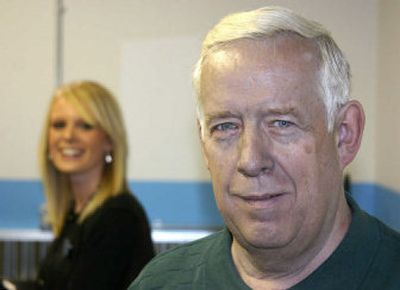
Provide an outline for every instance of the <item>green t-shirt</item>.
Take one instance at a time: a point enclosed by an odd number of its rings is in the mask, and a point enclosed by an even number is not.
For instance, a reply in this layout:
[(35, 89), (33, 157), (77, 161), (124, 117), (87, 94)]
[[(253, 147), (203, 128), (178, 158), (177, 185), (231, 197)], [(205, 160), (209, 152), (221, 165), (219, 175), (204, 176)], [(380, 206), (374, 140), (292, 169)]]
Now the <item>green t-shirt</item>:
[[(352, 220), (349, 230), (341, 243), (331, 256), (316, 270), (305, 279), (290, 289), (299, 290), (336, 290), (340, 289), (351, 290), (389, 290), (400, 289), (400, 234), (389, 228), (375, 218), (363, 212), (350, 197), (348, 201), (352, 209)], [(183, 245), (159, 255), (150, 262), (131, 285), (128, 290), (181, 289), (209, 290), (236, 289), (250, 289), (240, 278), (233, 263), (230, 250), (232, 239), (229, 230), (225, 229), (206, 238)]]

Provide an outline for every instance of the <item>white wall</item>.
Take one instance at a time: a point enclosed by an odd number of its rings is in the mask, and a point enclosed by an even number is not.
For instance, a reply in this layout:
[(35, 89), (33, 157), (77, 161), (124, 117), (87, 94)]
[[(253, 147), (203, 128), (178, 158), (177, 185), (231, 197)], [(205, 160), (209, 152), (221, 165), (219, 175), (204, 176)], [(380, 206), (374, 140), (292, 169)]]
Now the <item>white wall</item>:
[[(251, 9), (268, 4), (286, 5), (322, 23), (330, 30), (347, 55), (352, 66), (354, 86), (353, 95), (363, 103), (368, 116), (364, 142), (359, 156), (349, 170), (356, 181), (377, 181), (376, 169), (381, 170), (384, 166), (376, 167), (378, 139), (376, 135), (378, 78), (378, 0), (316, 0), (280, 1), (206, 0), (200, 1), (178, 0), (112, 0), (107, 1), (89, 0), (65, 0), (65, 81), (85, 78), (97, 80), (108, 86), (118, 97), (122, 105), (129, 130), (131, 152), (129, 163), (129, 178), (159, 180), (203, 180), (208, 178), (200, 154), (194, 117), (194, 99), (190, 78), (191, 70), (199, 52), (201, 40), (209, 29), (223, 16), (234, 11)], [(1, 113), (0, 132), (2, 138), (0, 145), (0, 178), (37, 178), (36, 159), (37, 141), (47, 103), (54, 85), (55, 5), (51, 0), (14, 1), (0, 0), (0, 50)], [(392, 137), (385, 135), (381, 139), (388, 139)], [(380, 34), (386, 29), (381, 27)], [(380, 11), (385, 14), (391, 11)]]
[(380, 14), (379, 31), (380, 35), (379, 42), (379, 88), (377, 96), (378, 112), (377, 132), (376, 137), (372, 141), (377, 143), (377, 179), (383, 184), (399, 192), (400, 192), (400, 175), (399, 171), (400, 161), (400, 83), (400, 32), (399, 28), (400, 10), (400, 1), (396, 0), (380, 1)]
[(0, 178), (29, 178), (37, 175), (37, 164), (36, 153), (37, 141), (42, 124), (42, 117), (46, 109), (47, 101), (54, 86), (54, 68), (55, 8), (52, 0), (31, 1), (17, 0), (10, 1), (0, 0)]

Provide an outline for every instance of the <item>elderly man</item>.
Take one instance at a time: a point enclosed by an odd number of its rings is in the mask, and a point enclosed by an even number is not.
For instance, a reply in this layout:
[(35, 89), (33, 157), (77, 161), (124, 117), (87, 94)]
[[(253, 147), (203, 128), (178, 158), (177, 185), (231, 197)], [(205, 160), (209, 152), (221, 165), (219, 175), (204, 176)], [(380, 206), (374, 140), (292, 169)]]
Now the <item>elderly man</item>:
[(303, 18), (284, 8), (269, 7), (258, 10), (230, 15), (221, 20), (207, 35), (194, 75), (194, 81), (198, 96), (198, 124), (203, 152), (212, 180), (217, 204), (226, 224), (226, 229), (204, 239), (187, 244), (160, 255), (151, 262), (129, 289), (333, 289), (400, 289), (400, 235), (361, 210), (343, 190), (343, 170), (354, 158), (359, 150), (364, 124), (364, 113), (360, 102), (349, 100), (350, 86), (349, 66), (343, 54), (329, 34), (320, 24)]

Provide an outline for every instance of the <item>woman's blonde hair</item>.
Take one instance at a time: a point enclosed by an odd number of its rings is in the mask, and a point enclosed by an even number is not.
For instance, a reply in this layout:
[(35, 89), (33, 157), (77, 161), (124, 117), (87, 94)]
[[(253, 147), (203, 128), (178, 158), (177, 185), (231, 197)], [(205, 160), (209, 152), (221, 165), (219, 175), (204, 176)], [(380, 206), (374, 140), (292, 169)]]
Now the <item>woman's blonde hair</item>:
[(64, 85), (57, 89), (50, 103), (41, 139), (39, 156), (42, 178), (46, 200), (47, 220), (50, 224), (54, 233), (59, 236), (67, 214), (70, 209), (73, 197), (69, 180), (66, 175), (57, 170), (49, 158), (48, 143), (48, 137), (50, 125), (50, 117), (52, 108), (54, 103), (58, 98), (62, 97), (75, 107), (84, 119), (89, 123), (100, 127), (106, 134), (112, 144), (112, 163), (105, 163), (103, 175), (97, 191), (93, 197), (80, 215), (79, 220), (81, 222), (92, 213), (108, 198), (129, 191), (126, 178), (127, 140), (124, 124), (120, 108), (114, 96), (104, 86), (92, 81), (80, 81)]

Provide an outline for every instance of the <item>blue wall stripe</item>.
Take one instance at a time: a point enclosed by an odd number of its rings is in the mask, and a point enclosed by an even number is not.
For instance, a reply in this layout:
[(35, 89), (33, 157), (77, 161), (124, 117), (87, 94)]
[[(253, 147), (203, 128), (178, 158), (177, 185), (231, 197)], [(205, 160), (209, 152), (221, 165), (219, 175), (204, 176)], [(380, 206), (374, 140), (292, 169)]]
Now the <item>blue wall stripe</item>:
[(40, 208), (43, 203), (44, 199), (42, 192), (42, 187), (40, 181), (17, 180), (13, 181), (5, 180), (0, 180), (0, 228), (36, 228), (39, 226), (40, 216)]
[[(142, 203), (149, 217), (150, 221), (154, 226), (177, 227), (217, 227), (222, 225), (223, 221), (215, 204), (211, 184), (207, 182), (187, 182), (143, 181), (130, 181), (129, 185), (135, 194)], [(0, 228), (38, 228), (40, 224), (40, 208), (44, 201), (40, 180), (8, 180), (0, 179)], [(360, 206), (372, 215), (376, 216), (389, 225), (400, 231), (400, 193), (374, 183), (352, 183), (351, 193)]]
[[(222, 219), (215, 205), (212, 188), (209, 182), (153, 182), (131, 181), (129, 186), (145, 208), (151, 223), (155, 226), (174, 227), (209, 228), (214, 227), (218, 227), (222, 225)], [(41, 207), (44, 202), (43, 189), (39, 180), (0, 180), (0, 228), (36, 228), (40, 226)]]
[(374, 211), (375, 216), (380, 217), (381, 220), (391, 226), (400, 231), (400, 194), (390, 189), (378, 185), (377, 190), (378, 194), (376, 195), (375, 202), (376, 206), (375, 207), (375, 213)]
[(363, 209), (372, 215), (377, 217), (383, 222), (399, 231), (400, 231), (400, 193), (386, 187), (378, 184), (368, 183), (357, 183), (352, 185), (351, 192), (354, 198)]
[(369, 213), (373, 215), (377, 214), (376, 213), (376, 202), (375, 204), (377, 193), (378, 195), (378, 189), (376, 185), (372, 183), (357, 183), (351, 185), (351, 193), (353, 197), (358, 203), (360, 207)]
[(215, 204), (211, 183), (205, 182), (142, 182), (132, 181), (129, 184), (134, 193), (142, 203), (145, 208), (150, 220), (153, 225), (171, 227), (217, 227), (222, 225), (222, 219)]

